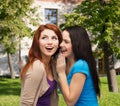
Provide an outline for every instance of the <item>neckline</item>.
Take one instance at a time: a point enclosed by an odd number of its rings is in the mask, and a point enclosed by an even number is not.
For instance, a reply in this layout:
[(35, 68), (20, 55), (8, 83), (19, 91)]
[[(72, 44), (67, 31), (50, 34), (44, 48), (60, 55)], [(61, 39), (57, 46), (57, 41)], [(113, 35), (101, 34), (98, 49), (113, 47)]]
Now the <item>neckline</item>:
[(56, 80), (52, 79), (54, 80), (50, 80), (47, 76), (47, 80), (51, 82), (54, 82)]

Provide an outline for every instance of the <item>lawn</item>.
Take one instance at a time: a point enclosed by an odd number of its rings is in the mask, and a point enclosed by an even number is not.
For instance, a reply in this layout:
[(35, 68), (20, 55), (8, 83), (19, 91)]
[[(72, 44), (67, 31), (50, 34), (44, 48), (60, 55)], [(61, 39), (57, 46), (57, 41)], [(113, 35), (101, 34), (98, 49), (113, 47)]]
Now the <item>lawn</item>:
[[(20, 87), (21, 85), (20, 80), (19, 78), (15, 79), (4, 78), (0, 78), (0, 106), (19, 106), (20, 92)], [(102, 77), (100, 78), (101, 82), (101, 98), (99, 100), (99, 106), (120, 106), (120, 91), (119, 89), (119, 93), (117, 93), (109, 92), (108, 89), (107, 79), (106, 77)], [(59, 106), (65, 106), (64, 99), (63, 101), (62, 95), (59, 94)], [(120, 90), (120, 75), (117, 76), (118, 86)]]

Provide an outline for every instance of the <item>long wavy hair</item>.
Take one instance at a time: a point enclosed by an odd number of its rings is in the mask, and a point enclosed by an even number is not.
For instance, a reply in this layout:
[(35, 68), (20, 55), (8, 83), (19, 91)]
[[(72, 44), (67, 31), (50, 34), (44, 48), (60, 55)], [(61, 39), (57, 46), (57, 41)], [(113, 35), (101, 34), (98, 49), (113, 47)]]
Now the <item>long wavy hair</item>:
[[(36, 31), (34, 35), (34, 36), (31, 47), (28, 54), (28, 59), (26, 63), (21, 72), (21, 77), (23, 80), (25, 73), (26, 75), (27, 69), (28, 71), (29, 66), (31, 66), (36, 59), (38, 59), (43, 62), (42, 55), (41, 57), (41, 52), (39, 46), (39, 39), (41, 35), (41, 32), (45, 30), (45, 29), (49, 29), (54, 31), (57, 36), (58, 36), (59, 44), (59, 46), (62, 41), (62, 35), (60, 30), (56, 25), (52, 24), (47, 24), (45, 25), (40, 25), (39, 27)], [(53, 56), (52, 55), (52, 60), (54, 60), (57, 55), (59, 51), (59, 47)]]
[(64, 29), (62, 29), (68, 31), (71, 39), (72, 47), (75, 59), (75, 61), (80, 60), (78, 59), (82, 59), (86, 61), (87, 61), (87, 62), (89, 66), (90, 72), (92, 76), (94, 87), (97, 95), (100, 97), (100, 82), (97, 71), (95, 58), (94, 58), (93, 54), (90, 40), (88, 34), (86, 30), (80, 26), (70, 26), (72, 27), (68, 27)]

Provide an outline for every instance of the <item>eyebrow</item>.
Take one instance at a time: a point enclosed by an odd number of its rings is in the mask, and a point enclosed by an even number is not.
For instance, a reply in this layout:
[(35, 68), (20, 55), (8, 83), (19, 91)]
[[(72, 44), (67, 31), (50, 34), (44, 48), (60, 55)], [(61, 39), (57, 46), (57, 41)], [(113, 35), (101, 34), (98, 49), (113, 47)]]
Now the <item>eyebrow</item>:
[(71, 42), (71, 41), (67, 39), (63, 39), (63, 41)]
[[(43, 36), (48, 36), (50, 35), (43, 34)], [(56, 36), (57, 38), (57, 35), (53, 35), (51, 36)]]

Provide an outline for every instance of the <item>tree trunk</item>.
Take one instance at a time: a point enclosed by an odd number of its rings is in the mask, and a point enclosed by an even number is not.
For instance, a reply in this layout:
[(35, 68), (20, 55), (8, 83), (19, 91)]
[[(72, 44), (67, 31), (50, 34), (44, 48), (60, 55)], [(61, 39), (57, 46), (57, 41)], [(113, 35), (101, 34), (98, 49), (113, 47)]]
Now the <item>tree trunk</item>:
[(116, 74), (114, 67), (114, 62), (112, 53), (109, 48), (110, 48), (108, 44), (106, 42), (103, 48), (104, 48), (104, 55), (105, 69), (107, 73), (108, 86), (109, 90), (109, 91), (114, 92), (118, 92), (118, 87), (117, 83)]
[(8, 63), (10, 71), (11, 78), (14, 79), (15, 79), (15, 75), (13, 66), (12, 61), (12, 57), (10, 53), (7, 53), (8, 59)]
[(112, 89), (108, 89), (113, 92), (118, 92), (118, 86), (116, 77), (116, 73), (115, 69), (111, 69), (113, 70), (110, 70), (110, 74), (111, 78), (110, 76), (111, 80), (111, 87), (108, 87)]
[[(114, 92), (118, 92), (118, 87), (117, 83), (116, 74), (114, 67), (113, 53), (112, 52), (110, 45), (105, 41), (104, 40), (103, 44), (104, 58), (105, 68), (104, 68), (107, 73), (108, 84), (109, 90), (109, 91)], [(103, 7), (107, 5), (108, 1), (106, 0), (100, 0), (101, 7), (102, 5)], [(106, 28), (105, 24), (104, 26), (103, 24), (103, 28), (101, 34), (101, 35), (105, 32)], [(108, 16), (105, 21), (105, 23), (109, 21), (109, 20)]]
[(19, 57), (18, 64), (19, 72), (20, 72), (22, 68), (22, 64), (21, 53), (21, 38), (19, 38)]

